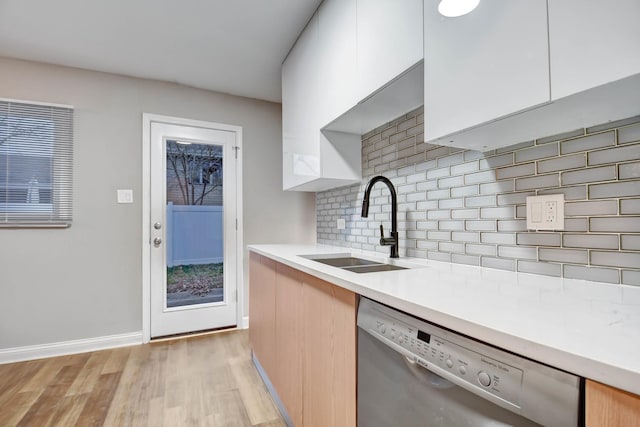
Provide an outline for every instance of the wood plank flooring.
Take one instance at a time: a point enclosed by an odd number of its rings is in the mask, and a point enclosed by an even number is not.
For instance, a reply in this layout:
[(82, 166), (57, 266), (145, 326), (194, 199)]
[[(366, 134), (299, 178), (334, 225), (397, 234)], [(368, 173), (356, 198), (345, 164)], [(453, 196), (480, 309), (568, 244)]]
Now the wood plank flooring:
[(209, 335), (186, 338), (110, 350), (9, 364), (0, 365), (0, 426), (234, 426), (284, 427), (285, 424), (251, 361), (248, 330), (236, 330)]

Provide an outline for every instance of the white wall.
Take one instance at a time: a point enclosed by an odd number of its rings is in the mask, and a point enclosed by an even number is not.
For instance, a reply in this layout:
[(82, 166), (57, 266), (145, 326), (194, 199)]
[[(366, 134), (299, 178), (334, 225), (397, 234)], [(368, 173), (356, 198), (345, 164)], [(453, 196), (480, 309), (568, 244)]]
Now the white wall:
[[(238, 97), (165, 83), (10, 59), (0, 58), (0, 97), (75, 105), (74, 200), (74, 224), (70, 229), (24, 230), (0, 229), (0, 349), (141, 331), (141, 254), (142, 112), (239, 125), (243, 127), (244, 244), (278, 242), (311, 242), (315, 240), (315, 203), (313, 194), (281, 192), (281, 109), (279, 104)], [(135, 204), (130, 205), (115, 204), (117, 188), (133, 188)], [(247, 296), (247, 263), (245, 258), (245, 296)], [(246, 301), (243, 312), (248, 313)]]

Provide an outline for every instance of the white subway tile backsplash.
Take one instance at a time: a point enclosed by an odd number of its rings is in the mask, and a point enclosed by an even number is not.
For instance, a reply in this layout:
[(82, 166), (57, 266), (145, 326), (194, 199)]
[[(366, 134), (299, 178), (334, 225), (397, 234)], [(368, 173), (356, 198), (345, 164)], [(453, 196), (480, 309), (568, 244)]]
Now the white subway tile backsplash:
[(497, 231), (497, 221), (493, 220), (465, 220), (465, 229), (468, 231)]
[(537, 173), (544, 173), (560, 171), (586, 167), (586, 155), (583, 153), (579, 153), (570, 155), (558, 157), (552, 159), (537, 161)]
[(617, 170), (616, 166), (612, 165), (610, 166), (596, 167), (573, 171), (563, 172), (561, 174), (561, 185), (567, 185), (607, 181), (615, 180), (617, 177)]
[(633, 162), (631, 163), (619, 164), (619, 179), (627, 179), (640, 178), (640, 162)]
[(496, 182), (480, 184), (479, 186), (481, 194), (493, 194), (506, 193), (511, 192), (515, 190), (515, 183), (513, 179), (497, 181)]
[(621, 249), (624, 250), (636, 251), (640, 251), (640, 235), (621, 235)]
[(537, 248), (533, 247), (517, 246), (498, 246), (498, 256), (505, 258), (530, 259), (537, 259)]
[(496, 206), (496, 201), (497, 199), (495, 195), (488, 196), (467, 197), (465, 200), (465, 207), (483, 207)]
[(615, 145), (615, 131), (611, 131), (598, 134), (586, 136), (574, 139), (564, 141), (560, 143), (560, 153), (564, 154), (587, 151), (597, 148), (601, 148)]
[(581, 264), (586, 264), (589, 262), (587, 250), (564, 249), (546, 248), (539, 248), (539, 261), (545, 261)]
[(595, 151), (588, 153), (588, 166), (610, 163), (621, 162), (640, 159), (640, 144), (631, 144), (631, 145), (610, 149)]
[(558, 156), (559, 154), (559, 143), (549, 143), (547, 144), (541, 145), (526, 149), (521, 150), (515, 152), (515, 159), (516, 163), (546, 158)]
[(489, 207), (481, 208), (480, 217), (483, 219), (511, 219), (515, 217), (515, 209), (511, 205), (506, 207)]
[(624, 199), (620, 201), (620, 214), (640, 214), (640, 199)]
[(633, 142), (640, 142), (640, 125), (624, 127), (618, 130), (618, 144), (625, 144)]
[(587, 232), (589, 227), (588, 218), (565, 218), (565, 225), (564, 232)]
[(496, 176), (495, 170), (488, 170), (486, 171), (478, 172), (465, 175), (465, 184), (476, 184), (486, 182), (491, 182), (495, 180), (495, 174)]
[(615, 252), (591, 251), (591, 265), (610, 266), (628, 268), (638, 268), (640, 265), (640, 252)]
[(616, 269), (601, 268), (581, 266), (566, 264), (563, 270), (563, 276), (568, 278), (597, 281), (611, 283), (620, 283), (620, 271)]
[(632, 217), (594, 217), (590, 218), (590, 232), (617, 232), (624, 231), (622, 232), (640, 233), (640, 216), (636, 216)]
[(481, 257), (481, 264), (483, 267), (499, 269), (504, 270), (515, 271), (516, 265), (516, 260), (512, 259), (495, 258), (485, 257)]
[(479, 217), (479, 209), (453, 209), (452, 211), (451, 209), (450, 217), (454, 219), (474, 219)]
[(535, 162), (520, 164), (518, 165), (501, 168), (496, 169), (496, 179), (500, 180), (503, 179), (528, 176), (535, 174)]
[(473, 244), (467, 243), (465, 247), (467, 253), (472, 254), (487, 256), (495, 257), (497, 253), (497, 249), (495, 245), (491, 245)]
[(489, 169), (493, 169), (514, 164), (514, 152), (510, 152), (505, 154), (493, 156), (489, 156), (479, 161), (479, 168), (482, 170)]
[(580, 186), (566, 187), (550, 189), (540, 190), (536, 191), (538, 195), (553, 194), (564, 194), (566, 201), (573, 200), (583, 200), (587, 198), (587, 185), (582, 185)]
[(544, 262), (537, 262), (522, 260), (518, 260), (517, 265), (517, 271), (527, 273), (539, 274), (543, 275), (559, 277), (561, 276), (561, 270), (562, 272), (561, 264), (557, 264)]
[(457, 263), (460, 264), (475, 265), (476, 266), (480, 265), (480, 256), (466, 255), (453, 253), (451, 256), (451, 262)]
[(564, 234), (563, 239), (563, 246), (571, 248), (586, 248), (609, 249), (619, 249), (619, 239), (618, 235), (580, 234)]
[(623, 181), (623, 182), (600, 184), (590, 184), (588, 192), (591, 199), (605, 198), (610, 198), (613, 194), (617, 197), (627, 197), (640, 196), (640, 181)]
[(451, 193), (452, 197), (464, 197), (478, 195), (479, 193), (479, 189), (478, 185), (467, 185), (469, 186), (464, 186), (458, 187), (451, 189)]
[[(398, 193), (398, 212), (401, 256), (413, 256), (522, 272), (640, 285), (640, 264), (636, 264), (640, 250), (640, 116), (586, 129), (573, 130), (483, 153), (423, 143), (423, 112), (421, 108), (365, 134), (362, 139), (363, 179), (362, 184), (316, 193), (317, 241), (356, 249), (373, 250), (388, 254), (388, 247), (379, 246), (379, 223), (390, 229), (390, 209), (388, 191), (378, 186), (372, 191), (371, 220), (359, 218), (365, 184), (375, 174), (382, 173), (391, 179)], [(527, 195), (565, 194), (565, 230), (556, 232), (531, 232), (526, 230), (525, 205)], [(336, 218), (347, 218), (347, 230), (336, 230)]]
[(548, 175), (541, 175), (534, 177), (524, 178), (520, 178), (516, 179), (516, 190), (524, 190), (544, 188), (553, 187), (559, 187), (559, 174), (550, 174)]
[(481, 237), (481, 243), (489, 243), (507, 245), (516, 245), (516, 233), (492, 233), (484, 232), (480, 233)]
[(557, 233), (548, 233), (533, 232), (529, 233), (517, 233), (517, 237), (516, 240), (518, 245), (539, 246), (546, 246), (557, 247), (561, 246), (561, 234)]
[(459, 242), (473, 242), (478, 243), (480, 240), (480, 234), (476, 232), (460, 231), (453, 231), (451, 234), (452, 241)]
[(573, 202), (565, 203), (564, 210), (566, 216), (584, 216), (607, 215), (616, 215), (618, 212), (618, 200), (603, 200), (601, 201)]
[(622, 283), (624, 284), (631, 285), (640, 286), (640, 270), (622, 270)]
[(466, 163), (459, 164), (451, 166), (450, 171), (451, 169), (451, 175), (458, 175), (467, 174), (473, 172), (478, 171), (479, 167), (477, 161), (469, 161), (465, 158)]

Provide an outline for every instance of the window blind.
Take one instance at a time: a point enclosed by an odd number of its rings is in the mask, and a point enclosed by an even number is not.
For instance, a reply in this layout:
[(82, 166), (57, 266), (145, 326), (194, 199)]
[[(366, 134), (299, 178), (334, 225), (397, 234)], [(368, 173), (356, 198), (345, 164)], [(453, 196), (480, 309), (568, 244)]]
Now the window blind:
[(0, 99), (0, 227), (68, 227), (72, 224), (73, 179), (73, 108), (69, 107)]

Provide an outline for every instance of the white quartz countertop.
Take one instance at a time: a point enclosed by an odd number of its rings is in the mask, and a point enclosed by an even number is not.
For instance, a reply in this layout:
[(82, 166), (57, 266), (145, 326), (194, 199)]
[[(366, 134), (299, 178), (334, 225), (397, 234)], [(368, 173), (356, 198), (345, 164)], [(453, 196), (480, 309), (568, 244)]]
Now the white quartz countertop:
[[(250, 250), (339, 286), (458, 332), (535, 360), (636, 394), (640, 394), (640, 287), (618, 285), (513, 272), (413, 258), (388, 259), (378, 254), (333, 246), (280, 244), (282, 245), (250, 245)], [(360, 257), (413, 266), (411, 269), (359, 274), (316, 262), (299, 255), (348, 254)]]

